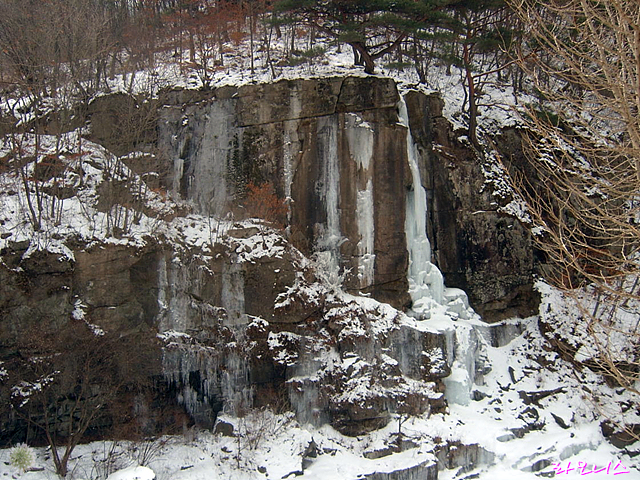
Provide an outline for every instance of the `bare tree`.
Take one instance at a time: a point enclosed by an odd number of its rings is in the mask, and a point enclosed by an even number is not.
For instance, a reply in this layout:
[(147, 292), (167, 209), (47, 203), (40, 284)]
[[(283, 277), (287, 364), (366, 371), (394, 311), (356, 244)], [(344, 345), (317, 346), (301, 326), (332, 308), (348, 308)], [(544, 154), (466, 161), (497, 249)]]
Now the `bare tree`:
[(116, 43), (112, 34), (113, 19), (105, 3), (95, 0), (53, 0), (48, 2), (7, 0), (0, 3), (0, 45), (3, 58), (11, 73), (11, 81), (33, 96), (55, 96), (59, 87), (73, 88), (76, 94), (86, 96), (100, 87), (105, 78), (107, 59), (113, 54)]
[(68, 474), (68, 463), (74, 449), (82, 439), (85, 433), (101, 418), (103, 425), (121, 414), (113, 409), (124, 392), (142, 388), (149, 379), (149, 372), (146, 367), (153, 365), (154, 343), (144, 339), (142, 335), (130, 333), (126, 334), (107, 333), (79, 318), (70, 322), (55, 333), (33, 331), (16, 346), (16, 355), (5, 365), (9, 375), (11, 406), (20, 417), (44, 436), (50, 446), (56, 473), (63, 477)]
[[(590, 363), (632, 393), (638, 394), (640, 333), (637, 322), (623, 322), (630, 313), (637, 316), (640, 296), (640, 120), (640, 3), (632, 0), (568, 0), (564, 1), (510, 0), (511, 5), (526, 26), (530, 50), (522, 52), (521, 65), (527, 72), (540, 96), (540, 103), (531, 106), (525, 118), (528, 128), (526, 147), (530, 170), (516, 184), (517, 190), (527, 201), (535, 224), (541, 227), (536, 239), (549, 264), (548, 279), (571, 296), (580, 309), (594, 350)], [(618, 337), (621, 348), (613, 348), (612, 336)]]

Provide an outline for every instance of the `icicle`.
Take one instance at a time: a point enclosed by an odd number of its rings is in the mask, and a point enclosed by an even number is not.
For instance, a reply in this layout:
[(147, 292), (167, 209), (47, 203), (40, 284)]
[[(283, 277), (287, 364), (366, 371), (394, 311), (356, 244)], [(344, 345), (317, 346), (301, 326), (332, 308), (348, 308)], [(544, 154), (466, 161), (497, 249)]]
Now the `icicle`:
[(337, 147), (337, 122), (335, 117), (321, 117), (318, 122), (318, 160), (321, 170), (320, 178), (316, 187), (325, 207), (326, 215), (326, 225), (315, 225), (318, 231), (317, 248), (317, 254), (327, 271), (327, 275), (331, 277), (340, 278), (339, 248), (342, 241), (340, 226), (339, 197), (339, 167)]
[(296, 122), (291, 122), (287, 121), (284, 125), (283, 152), (283, 165), (284, 187), (284, 191), (285, 199), (289, 207), (287, 211), (287, 224), (291, 225), (291, 208), (290, 204), (291, 200), (291, 190), (293, 179), (293, 156), (292, 147), (291, 130), (293, 129)]
[[(211, 103), (209, 114), (205, 118), (204, 133), (199, 153), (200, 158), (194, 173), (198, 187), (192, 196), (201, 207), (204, 212), (210, 215), (222, 216), (226, 211), (230, 192), (227, 184), (229, 161), (239, 154), (241, 142), (240, 133), (234, 127), (235, 116), (234, 103), (229, 101)], [(233, 164), (231, 168), (236, 168)]]
[[(360, 288), (366, 288), (374, 283), (375, 256), (374, 251), (374, 210), (372, 173), (370, 169), (374, 145), (374, 132), (371, 126), (356, 114), (346, 114), (346, 136), (351, 154), (359, 170), (356, 176), (357, 185), (356, 208), (357, 225), (360, 236), (356, 252), (358, 259), (358, 277)], [(363, 187), (361, 178), (366, 179), (366, 183)]]
[(226, 358), (226, 368), (222, 375), (221, 389), (225, 404), (224, 407), (225, 412), (235, 416), (242, 416), (253, 404), (253, 397), (254, 393), (248, 382), (249, 374), (248, 358), (239, 352), (238, 354), (232, 354)]
[[(302, 108), (298, 88), (296, 84), (291, 91), (290, 104), (290, 120), (284, 122), (283, 156), (284, 191), (286, 203), (290, 203), (292, 199), (291, 187), (292, 187), (294, 172), (294, 161), (297, 151), (293, 151), (294, 145), (299, 148), (299, 143), (297, 140), (297, 130)], [(289, 205), (287, 216), (288, 224), (291, 225), (291, 206)]]
[(223, 280), (222, 285), (221, 300), (222, 306), (226, 311), (228, 316), (227, 325), (242, 325), (248, 323), (247, 317), (245, 311), (244, 280), (244, 275), (241, 266), (237, 261), (224, 264), (222, 275)]
[(159, 330), (162, 331), (168, 330), (173, 327), (167, 324), (167, 313), (169, 308), (167, 295), (167, 291), (169, 287), (167, 272), (167, 266), (166, 259), (163, 255), (158, 262), (158, 285), (157, 298), (158, 308)]
[(447, 377), (443, 379), (445, 386), (445, 395), (449, 403), (464, 405), (470, 404), (471, 394), (476, 374), (476, 361), (481, 352), (480, 343), (477, 333), (473, 326), (458, 322), (455, 322), (455, 339), (447, 339), (447, 347), (450, 348), (450, 344), (453, 345), (453, 354), (450, 358), (454, 359), (451, 365), (451, 374)]
[(356, 205), (359, 231), (361, 238), (357, 245), (358, 265), (358, 276), (361, 288), (370, 287), (374, 282), (375, 263), (374, 244), (374, 221), (373, 214), (374, 210), (373, 197), (373, 184), (370, 178), (365, 190), (358, 191)]
[(429, 316), (429, 310), (432, 303), (442, 304), (444, 297), (444, 286), (442, 274), (430, 261), (431, 253), (431, 246), (426, 234), (427, 203), (426, 192), (421, 183), (418, 161), (418, 152), (410, 131), (407, 107), (403, 97), (399, 104), (399, 122), (407, 128), (407, 156), (412, 178), (413, 189), (407, 193), (405, 226), (409, 255), (409, 269), (408, 274), (409, 290), (413, 303), (413, 312), (417, 315), (424, 318)]

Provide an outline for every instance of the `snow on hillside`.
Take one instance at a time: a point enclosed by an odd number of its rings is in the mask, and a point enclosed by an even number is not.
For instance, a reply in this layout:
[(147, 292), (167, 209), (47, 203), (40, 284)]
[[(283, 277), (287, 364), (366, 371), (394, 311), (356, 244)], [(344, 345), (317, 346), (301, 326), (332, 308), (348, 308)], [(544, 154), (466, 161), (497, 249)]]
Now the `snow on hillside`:
[[(105, 478), (105, 474), (143, 462), (154, 471), (158, 480), (179, 480), (295, 478), (314, 480), (363, 478), (375, 472), (390, 472), (446, 457), (442, 452), (446, 443), (473, 446), (466, 455), (477, 460), (477, 468), (456, 467), (439, 472), (438, 478), (529, 479), (536, 475), (549, 476), (572, 467), (579, 469), (586, 465), (584, 472), (610, 467), (610, 474), (628, 473), (627, 479), (639, 476), (637, 459), (607, 443), (603, 438), (599, 428), (600, 415), (586, 394), (589, 390), (605, 397), (622, 396), (601, 383), (597, 376), (587, 371), (576, 373), (570, 365), (548, 350), (534, 318), (506, 321), (514, 328), (520, 324), (524, 331), (505, 345), (486, 348), (492, 370), (484, 376), (483, 385), (475, 386), (477, 400), (465, 405), (449, 405), (448, 413), (407, 419), (400, 427), (406, 447), (401, 453), (386, 455), (399, 430), (395, 420), (383, 429), (357, 437), (345, 437), (328, 426), (299, 425), (289, 414), (274, 415), (270, 410), (259, 410), (241, 419), (222, 416), (221, 421), (232, 426), (242, 437), (227, 436), (205, 431), (186, 431), (183, 436), (164, 437), (146, 445), (127, 442), (94, 442), (77, 448), (71, 465), (72, 479)], [(37, 458), (32, 472), (22, 473), (8, 464), (9, 449), (0, 451), (0, 475), (35, 480), (55, 479), (47, 449), (36, 449)], [(605, 470), (589, 478), (603, 478)]]
[[(31, 134), (21, 134), (5, 137), (0, 148), (0, 156), (7, 160), (7, 168), (0, 177), (0, 249), (28, 241), (27, 257), (38, 251), (47, 251), (59, 255), (60, 260), (73, 260), (73, 254), (68, 245), (69, 241), (80, 242), (88, 246), (94, 242), (145, 244), (144, 237), (154, 233), (162, 225), (161, 218), (173, 215), (176, 205), (147, 187), (141, 178), (130, 171), (126, 165), (100, 146), (82, 139), (78, 131), (59, 137), (40, 135), (37, 142)], [(123, 192), (114, 192), (114, 185), (123, 185)], [(64, 194), (65, 190), (74, 194)]]
[[(194, 89), (266, 83), (284, 80), (346, 76), (369, 77), (360, 66), (354, 65), (352, 50), (343, 46), (339, 48), (329, 39), (324, 39), (321, 35), (316, 39), (317, 45), (322, 45), (324, 53), (295, 65), (286, 65), (285, 52), (289, 50), (283, 43), (283, 39), (273, 41), (270, 51), (273, 64), (269, 64), (266, 52), (255, 51), (254, 72), (250, 66), (250, 49), (248, 41), (234, 46), (234, 50), (224, 53), (224, 66), (218, 66), (207, 72), (208, 79), (203, 78), (203, 72), (189, 65), (190, 51), (185, 50), (181, 58), (174, 52), (158, 53), (157, 67), (147, 70), (141, 70), (128, 75), (119, 74), (108, 80), (109, 88), (99, 95), (118, 92), (156, 95), (160, 90), (175, 88)], [(464, 72), (455, 66), (446, 67), (435, 62), (429, 67), (427, 83), (420, 83), (414, 68), (408, 65), (402, 68), (388, 68), (383, 59), (377, 64), (375, 76), (392, 77), (398, 83), (401, 94), (410, 89), (418, 89), (426, 93), (438, 93), (445, 102), (444, 115), (461, 132), (467, 129), (467, 120), (462, 112), (466, 96), (462, 84)], [(518, 106), (533, 101), (531, 97), (523, 93), (515, 94), (511, 86), (489, 83), (482, 93), (482, 105), (479, 118), (480, 127), (489, 132), (495, 132), (498, 128), (517, 125)], [(13, 112), (27, 111), (23, 101), (11, 101)], [(298, 40), (297, 48), (304, 49), (309, 47), (306, 40)]]

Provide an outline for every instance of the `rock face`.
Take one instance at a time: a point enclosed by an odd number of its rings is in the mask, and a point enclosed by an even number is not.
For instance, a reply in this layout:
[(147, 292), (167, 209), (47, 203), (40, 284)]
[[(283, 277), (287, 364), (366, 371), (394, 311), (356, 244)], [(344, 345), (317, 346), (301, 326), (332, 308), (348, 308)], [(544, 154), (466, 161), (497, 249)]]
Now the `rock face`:
[[(483, 366), (475, 361), (476, 350), (459, 353), (453, 327), (442, 332), (401, 313), (410, 307), (406, 221), (407, 192), (416, 188), (408, 164), (407, 141), (409, 130), (418, 146), (420, 176), (428, 194), (427, 225), (433, 246), (433, 262), (441, 268), (448, 286), (467, 290), (472, 306), (491, 320), (516, 312), (528, 312), (534, 302), (530, 293), (531, 251), (526, 232), (516, 220), (499, 212), (475, 154), (458, 141), (442, 115), (440, 99), (411, 91), (406, 97), (409, 128), (399, 122), (399, 95), (393, 80), (370, 77), (283, 81), (271, 84), (221, 88), (213, 91), (170, 91), (160, 99), (157, 150), (167, 163), (157, 168), (172, 193), (195, 203), (194, 215), (175, 218), (169, 227), (139, 243), (110, 242), (68, 245), (74, 258), (40, 252), (27, 255), (28, 244), (12, 244), (0, 252), (0, 354), (10, 357), (21, 334), (36, 326), (54, 331), (57, 325), (71, 321), (79, 301), (90, 321), (107, 330), (143, 330), (163, 341), (163, 359), (156, 367), (158, 388), (179, 400), (199, 425), (210, 426), (223, 408), (239, 414), (248, 407), (280, 402), (295, 409), (301, 422), (330, 423), (345, 434), (358, 435), (387, 424), (393, 411), (407, 415), (441, 410), (445, 405), (444, 387), (452, 369), (466, 368), (468, 380), (480, 375)], [(288, 207), (285, 230), (277, 233), (259, 222), (237, 220), (248, 215), (239, 205), (249, 183), (269, 182)], [(108, 120), (119, 111), (103, 99), (93, 105), (94, 138), (114, 139)], [(340, 285), (348, 292), (366, 297), (356, 301), (338, 290)], [(414, 475), (432, 475), (431, 463)], [(460, 385), (461, 395), (468, 397), (468, 384)], [(116, 105), (131, 105), (118, 96)]]
[(379, 472), (363, 476), (366, 480), (437, 480), (438, 476), (438, 469), (436, 463), (432, 461), (427, 461), (410, 468), (389, 472)]
[[(306, 255), (315, 254), (344, 273), (347, 292), (368, 294), (403, 310), (410, 306), (406, 277), (408, 262), (405, 231), (405, 194), (412, 182), (406, 159), (406, 129), (398, 123), (399, 94), (392, 79), (339, 77), (308, 80), (285, 80), (270, 84), (224, 87), (209, 91), (177, 90), (165, 92), (157, 101), (149, 102), (119, 94), (98, 98), (87, 107), (92, 127), (91, 137), (119, 154), (136, 148), (137, 143), (153, 142), (165, 164), (161, 166), (151, 157), (141, 169), (160, 171), (168, 188), (197, 204), (202, 213), (245, 213), (238, 210), (248, 182), (272, 184), (279, 197), (287, 200), (288, 213), (287, 226), (290, 241)], [(411, 91), (405, 95), (412, 136), (418, 147), (422, 183), (428, 193), (428, 232), (432, 245), (432, 260), (442, 272), (447, 286), (462, 288), (468, 295), (471, 306), (489, 322), (515, 315), (526, 316), (535, 312), (538, 300), (532, 289), (533, 255), (529, 232), (518, 220), (499, 210), (507, 200), (497, 197), (486, 173), (494, 167), (469, 147), (442, 114), (442, 102), (438, 96)], [(507, 131), (495, 142), (507, 160), (521, 155), (517, 132)], [(153, 108), (160, 112), (157, 132), (150, 127)]]
[[(282, 81), (272, 84), (222, 88), (211, 92), (174, 91), (167, 93), (161, 112), (159, 146), (170, 162), (169, 184), (183, 197), (195, 201), (202, 212), (227, 213), (242, 195), (247, 182), (271, 182), (279, 196), (288, 200), (288, 229), (291, 241), (306, 255), (315, 254), (345, 274), (344, 288), (349, 292), (368, 294), (401, 310), (411, 306), (407, 291), (408, 256), (405, 229), (406, 193), (412, 182), (407, 163), (406, 141), (407, 129), (398, 123), (399, 94), (392, 80), (372, 77)], [(406, 96), (411, 133), (418, 146), (421, 177), (428, 194), (428, 228), (433, 250), (433, 261), (443, 273), (448, 287), (460, 287), (468, 293), (471, 305), (490, 322), (513, 314), (528, 315), (537, 307), (531, 286), (533, 263), (529, 232), (514, 218), (502, 213), (483, 170), (488, 168), (473, 150), (459, 141), (450, 124), (442, 116), (442, 101), (435, 95), (427, 96), (412, 90)]]
[(349, 292), (369, 294), (398, 308), (409, 307), (407, 276), (408, 258), (404, 222), (405, 190), (410, 183), (406, 158), (406, 129), (398, 124), (397, 108), (399, 97), (393, 80), (369, 78), (331, 78), (306, 81), (283, 81), (271, 84), (218, 89), (206, 95), (180, 91), (167, 94), (160, 122), (160, 148), (174, 165), (168, 182), (182, 197), (194, 200), (202, 212), (225, 213), (242, 197), (247, 183), (271, 182), (280, 197), (287, 199), (289, 235), (294, 245), (307, 255), (316, 254), (331, 268), (337, 268), (346, 275), (344, 286)]
[[(163, 371), (169, 382), (179, 393), (182, 402), (200, 425), (210, 426), (221, 409), (236, 414), (254, 406), (285, 404), (292, 407), (301, 422), (319, 424), (329, 422), (345, 434), (357, 435), (385, 425), (393, 412), (410, 403), (413, 412), (437, 411), (445, 406), (441, 378), (448, 374), (447, 365), (454, 360), (447, 355), (444, 337), (435, 330), (418, 331), (414, 322), (388, 305), (371, 300), (360, 302), (337, 291), (324, 278), (319, 278), (307, 259), (279, 234), (259, 227), (232, 228), (211, 253), (191, 250), (180, 255), (158, 257), (158, 321), (164, 346)], [(400, 348), (399, 340), (415, 338), (415, 345)]]
[[(437, 330), (417, 329), (416, 323), (388, 305), (369, 300), (357, 301), (335, 290), (282, 235), (262, 225), (248, 222), (227, 226), (215, 242), (198, 247), (191, 242), (190, 231), (209, 227), (202, 217), (193, 216), (173, 225), (172, 238), (147, 239), (146, 244), (76, 244), (73, 258), (45, 251), (27, 253), (27, 245), (15, 245), (2, 251), (0, 298), (4, 299), (1, 321), (2, 361), (24, 351), (23, 339), (34, 332), (45, 335), (73, 322), (81, 305), (83, 320), (110, 332), (142, 331), (152, 340), (158, 331), (163, 348), (160, 363), (144, 366), (155, 378), (157, 401), (166, 402), (175, 397), (199, 426), (211, 427), (221, 409), (238, 415), (252, 407), (284, 405), (295, 410), (300, 421), (318, 424), (329, 422), (345, 434), (359, 435), (388, 424), (391, 413), (405, 409), (413, 414), (440, 410), (445, 406), (442, 380), (454, 358), (447, 352), (446, 340)], [(0, 416), (4, 431), (9, 435), (21, 427), (10, 417)], [(7, 406), (10, 389), (2, 390)], [(128, 352), (135, 363), (137, 352)], [(160, 425), (165, 419), (152, 420)]]
[(22, 258), (28, 247), (28, 243), (12, 243), (11, 248), (2, 252), (2, 262), (0, 266), (0, 310), (2, 314), (0, 325), (0, 355), (6, 357), (14, 354), (15, 339), (26, 332), (35, 330), (44, 323), (54, 329), (66, 322), (72, 310), (71, 291), (69, 287), (71, 282), (73, 265), (68, 259), (59, 260), (57, 255), (39, 255), (26, 259)]
[[(512, 316), (525, 317), (536, 313), (539, 301), (532, 287), (532, 278), (535, 268), (530, 231), (517, 219), (500, 210), (508, 200), (499, 197), (491, 183), (491, 170), (496, 167), (475, 152), (459, 139), (463, 132), (455, 132), (450, 124), (442, 115), (443, 101), (436, 95), (425, 96), (417, 92), (409, 92), (406, 97), (412, 134), (422, 154), (422, 182), (428, 193), (428, 235), (432, 245), (433, 261), (444, 275), (446, 286), (462, 288), (467, 294), (471, 305), (486, 321), (491, 322)], [(514, 155), (513, 143), (498, 142), (508, 156)]]
[[(294, 262), (277, 260), (274, 264), (235, 261), (213, 268), (222, 275), (220, 300), (208, 302), (224, 308), (225, 324), (250, 325), (242, 335), (231, 331), (234, 346), (251, 341), (269, 350), (273, 365), (243, 363), (243, 354), (228, 352), (244, 373), (234, 380), (235, 389), (252, 396), (257, 384), (288, 386), (289, 400), (303, 421), (329, 422), (345, 433), (356, 435), (386, 424), (388, 411), (396, 411), (398, 398), (410, 396), (411, 386), (397, 381), (404, 376), (423, 384), (424, 395), (410, 401), (417, 410), (442, 408), (441, 394), (452, 367), (470, 370), (470, 382), (483, 366), (474, 364), (474, 352), (465, 352), (455, 365), (450, 343), (455, 341), (452, 332), (425, 332), (404, 324), (387, 325), (389, 318), (376, 307), (366, 309), (333, 296), (330, 285), (340, 282), (348, 292), (363, 294), (401, 310), (411, 307), (407, 280), (409, 259), (405, 221), (408, 190), (415, 188), (408, 164), (407, 137), (409, 130), (418, 147), (418, 164), (424, 188), (428, 192), (427, 225), (433, 244), (433, 262), (442, 269), (448, 287), (461, 287), (469, 293), (471, 305), (492, 321), (507, 315), (530, 313), (536, 302), (531, 292), (532, 256), (528, 233), (517, 220), (501, 212), (476, 153), (460, 142), (443, 116), (440, 98), (410, 91), (405, 97), (409, 129), (400, 122), (400, 96), (392, 80), (371, 77), (284, 81), (272, 84), (222, 88), (211, 92), (171, 91), (162, 100), (158, 145), (169, 161), (167, 182), (175, 193), (196, 203), (201, 213), (243, 215), (238, 206), (248, 182), (269, 182), (287, 203), (286, 237), (305, 255), (314, 257), (325, 286), (318, 290), (311, 274), (296, 278)], [(163, 329), (189, 330), (179, 322), (190, 315), (171, 314), (162, 321)], [(176, 379), (193, 366), (181, 364), (189, 348), (182, 345), (183, 352), (175, 356)], [(218, 372), (201, 381), (210, 386), (224, 384)], [(384, 387), (377, 393), (364, 387), (371, 380)], [(455, 397), (465, 398), (469, 385), (450, 384), (461, 389)], [(341, 360), (332, 367), (325, 360), (338, 352)], [(213, 403), (222, 402), (224, 394), (219, 391)], [(217, 363), (209, 372), (224, 371)], [(183, 395), (202, 395), (200, 389)], [(255, 316), (269, 324), (256, 323)]]

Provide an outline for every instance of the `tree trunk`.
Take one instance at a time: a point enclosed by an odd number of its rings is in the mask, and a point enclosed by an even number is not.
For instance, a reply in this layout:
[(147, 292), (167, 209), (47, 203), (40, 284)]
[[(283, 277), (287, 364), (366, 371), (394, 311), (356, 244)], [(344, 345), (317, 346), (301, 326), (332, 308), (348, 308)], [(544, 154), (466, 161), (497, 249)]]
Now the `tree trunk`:
[(190, 29), (188, 33), (189, 37), (189, 60), (191, 64), (195, 64), (196, 62), (196, 49), (194, 35), (193, 33)]
[(352, 46), (353, 53), (354, 59), (354, 65), (359, 66), (363, 65), (360, 54), (356, 48)]
[(480, 145), (477, 136), (477, 117), (478, 113), (477, 106), (477, 101), (474, 80), (471, 67), (469, 46), (465, 43), (463, 46), (463, 59), (464, 63), (467, 87), (469, 110), (469, 139), (474, 147), (480, 149)]
[(375, 74), (375, 66), (374, 61), (371, 55), (366, 48), (361, 42), (355, 42), (350, 44), (354, 50), (358, 52), (360, 59), (363, 63), (365, 68), (364, 69), (365, 73), (370, 74)]

